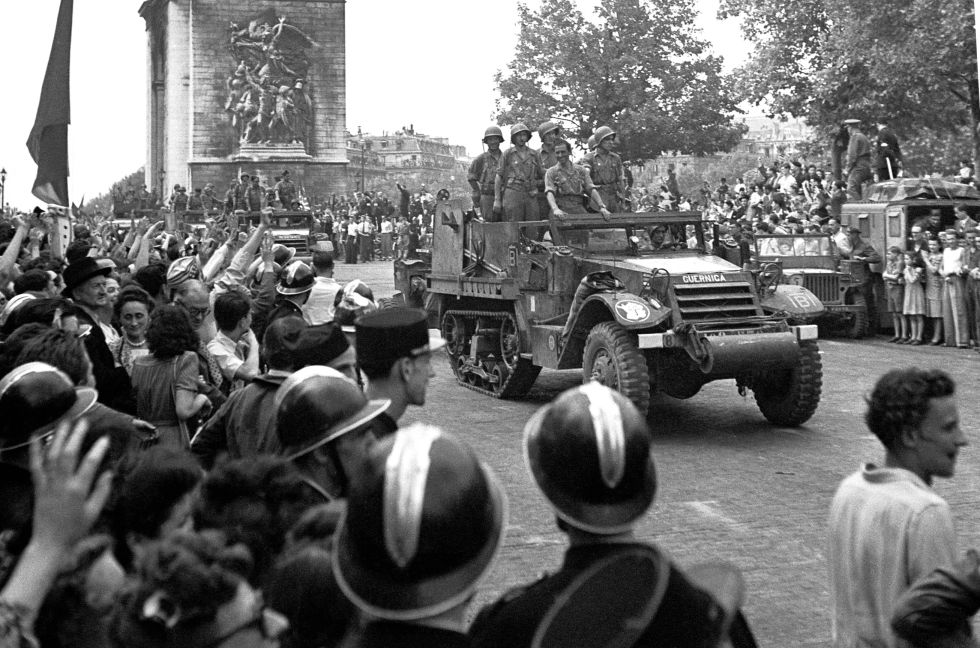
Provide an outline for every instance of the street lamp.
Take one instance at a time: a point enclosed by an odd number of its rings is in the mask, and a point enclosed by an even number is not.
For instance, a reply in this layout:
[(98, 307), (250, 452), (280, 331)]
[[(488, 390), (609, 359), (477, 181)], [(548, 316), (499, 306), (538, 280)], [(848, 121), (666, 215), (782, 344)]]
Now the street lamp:
[(361, 160), (360, 183), (360, 190), (363, 194), (365, 188), (364, 183), (365, 152), (365, 140), (362, 133), (360, 125), (358, 128), (359, 143), (361, 152)]
[(5, 192), (5, 184), (7, 172), (3, 167), (0, 171), (0, 213), (6, 213)]

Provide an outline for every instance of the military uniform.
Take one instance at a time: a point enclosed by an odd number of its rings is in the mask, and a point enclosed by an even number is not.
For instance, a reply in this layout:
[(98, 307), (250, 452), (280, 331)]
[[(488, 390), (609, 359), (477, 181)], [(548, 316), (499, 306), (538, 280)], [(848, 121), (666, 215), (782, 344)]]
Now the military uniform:
[(583, 201), (583, 196), (589, 196), (595, 187), (591, 179), (588, 169), (584, 166), (573, 164), (566, 168), (556, 164), (546, 171), (544, 182), (545, 192), (552, 192), (555, 197), (555, 201), (561, 210), (570, 214), (582, 214), (587, 213)]
[(476, 182), (479, 186), (480, 201), (478, 205), (480, 213), (484, 220), (489, 221), (497, 220), (493, 213), (494, 191), (494, 183), (503, 153), (499, 150), (495, 152), (488, 150), (473, 160), (468, 171), (467, 180), (471, 183)]
[(245, 195), (245, 210), (251, 212), (261, 211), (264, 206), (265, 192), (262, 188), (253, 186), (249, 188)]
[(847, 166), (849, 170), (847, 181), (847, 195), (849, 200), (860, 200), (862, 196), (862, 187), (865, 182), (872, 179), (871, 164), (871, 146), (867, 137), (859, 131), (855, 131), (850, 137), (847, 152)]
[(902, 160), (902, 156), (898, 140), (894, 132), (888, 126), (881, 128), (878, 132), (876, 146), (876, 158), (877, 164), (876, 173), (881, 181), (892, 179), (897, 176)]
[[(646, 545), (627, 543), (599, 543), (568, 548), (560, 571), (532, 584), (507, 593), (499, 601), (481, 610), (468, 631), (475, 648), (511, 648), (530, 647), (539, 625), (562, 593), (593, 565), (617, 553), (640, 548), (651, 551), (658, 551)], [(718, 644), (725, 615), (710, 595), (693, 586), (676, 566), (670, 565), (666, 589), (656, 615), (636, 645), (647, 646), (695, 646), (714, 647)], [(602, 618), (596, 618), (595, 623), (602, 623)]]
[(279, 201), (282, 208), (288, 210), (296, 199), (296, 188), (294, 183), (287, 178), (284, 178), (275, 185), (275, 193)]
[[(548, 170), (560, 163), (554, 151), (554, 145), (548, 146), (547, 144), (543, 144), (538, 153), (542, 166), (546, 174)], [(538, 189), (539, 215), (542, 217), (550, 213), (550, 207), (547, 201), (544, 175), (542, 175), (538, 185)]]
[(597, 148), (590, 162), (589, 166), (592, 180), (610, 213), (622, 211), (621, 200), (620, 196), (624, 194), (625, 185), (622, 160), (618, 154)]
[(539, 155), (535, 150), (525, 147), (521, 150), (515, 146), (503, 152), (497, 172), (497, 178), (502, 186), (501, 194), (504, 220), (510, 222), (535, 220), (539, 218), (537, 195), (538, 181), (544, 174)]

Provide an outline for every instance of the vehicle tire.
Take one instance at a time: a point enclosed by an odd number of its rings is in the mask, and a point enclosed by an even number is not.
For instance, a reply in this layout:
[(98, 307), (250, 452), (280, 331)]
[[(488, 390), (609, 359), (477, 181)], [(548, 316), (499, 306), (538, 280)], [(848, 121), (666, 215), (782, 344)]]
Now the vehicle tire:
[(851, 313), (851, 319), (847, 324), (843, 334), (849, 339), (859, 339), (863, 338), (867, 335), (869, 328), (869, 321), (866, 309), (859, 309)]
[(818, 347), (815, 340), (800, 341), (800, 353), (796, 366), (788, 370), (779, 372), (754, 386), (753, 390), (758, 407), (767, 420), (776, 425), (788, 427), (796, 427), (809, 420), (816, 410), (820, 400), (822, 383), (822, 365)]
[(406, 306), (404, 296), (400, 293), (395, 293), (391, 298), (382, 298), (378, 300), (379, 310), (386, 310), (396, 308), (403, 308)]
[(582, 367), (583, 373), (583, 382), (596, 381), (618, 391), (631, 400), (645, 417), (649, 407), (650, 395), (649, 375), (646, 359), (637, 346), (633, 338), (622, 326), (615, 322), (607, 321), (598, 324), (592, 328), (585, 342)]

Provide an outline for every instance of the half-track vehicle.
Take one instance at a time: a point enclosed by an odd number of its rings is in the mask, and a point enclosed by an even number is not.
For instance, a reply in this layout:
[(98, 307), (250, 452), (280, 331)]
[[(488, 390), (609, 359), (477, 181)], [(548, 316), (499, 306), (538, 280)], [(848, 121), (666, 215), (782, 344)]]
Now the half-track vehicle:
[(868, 332), (868, 314), (863, 288), (868, 271), (866, 262), (842, 260), (829, 234), (786, 234), (757, 235), (755, 239), (755, 257), (760, 266), (777, 263), (781, 271), (780, 282), (804, 287), (819, 299), (826, 310), (823, 314), (814, 312), (800, 319), (794, 319), (791, 323), (818, 323), (821, 334), (840, 333), (852, 339), (863, 338)]
[(791, 325), (788, 319), (824, 309), (804, 287), (778, 283), (778, 265), (753, 273), (708, 252), (699, 212), (613, 214), (607, 221), (597, 214), (571, 215), (562, 220), (491, 224), (465, 214), (457, 201), (438, 203), (435, 216), (432, 271), (428, 278), (431, 306), (438, 316), (452, 367), (459, 384), (496, 398), (518, 397), (527, 393), (542, 369), (581, 369), (585, 381), (596, 380), (627, 395), (645, 414), (652, 394), (661, 392), (676, 398), (691, 398), (709, 381), (734, 378), (739, 391), (752, 390), (763, 416), (777, 425), (798, 426), (810, 418), (819, 404), (822, 376), (816, 325)]
[[(307, 260), (311, 257), (313, 249), (317, 242), (318, 238), (314, 231), (314, 219), (311, 211), (275, 211), (270, 217), (270, 229), (275, 242), (296, 249), (296, 257)], [(253, 227), (257, 227), (261, 220), (262, 215), (258, 212), (250, 212), (245, 216), (239, 218), (239, 227), (245, 228), (249, 224)], [(321, 239), (326, 239), (327, 235), (321, 235)]]

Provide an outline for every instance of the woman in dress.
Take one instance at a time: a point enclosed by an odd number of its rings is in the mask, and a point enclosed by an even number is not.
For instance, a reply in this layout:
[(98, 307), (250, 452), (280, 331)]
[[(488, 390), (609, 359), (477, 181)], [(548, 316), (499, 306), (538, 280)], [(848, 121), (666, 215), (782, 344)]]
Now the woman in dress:
[(149, 350), (146, 342), (146, 331), (154, 304), (152, 299), (147, 292), (138, 286), (134, 285), (125, 288), (120, 293), (114, 307), (115, 318), (123, 334), (110, 347), (118, 365), (123, 366), (131, 377), (133, 371), (133, 365), (136, 359), (149, 354)]
[(136, 395), (138, 416), (157, 427), (161, 446), (188, 448), (192, 432), (189, 428), (189, 420), (197, 416), (205, 416), (210, 413), (211, 404), (206, 395), (198, 393), (199, 376), (197, 355), (198, 337), (185, 311), (178, 306), (159, 306), (152, 312), (146, 334), (149, 355), (136, 359), (133, 367), (132, 382)]
[(911, 345), (921, 345), (922, 341), (926, 308), (925, 288), (923, 282), (925, 278), (926, 268), (922, 256), (914, 251), (906, 251), (904, 255), (905, 265), (904, 269), (905, 289), (903, 307), (903, 313), (908, 319), (910, 330)]
[(926, 304), (926, 316), (932, 321), (933, 335), (930, 344), (936, 346), (943, 344), (943, 303), (944, 281), (940, 274), (943, 256), (940, 248), (938, 239), (932, 238), (928, 240), (928, 252), (922, 256), (926, 267), (926, 274), (927, 280), (925, 292)]

